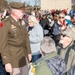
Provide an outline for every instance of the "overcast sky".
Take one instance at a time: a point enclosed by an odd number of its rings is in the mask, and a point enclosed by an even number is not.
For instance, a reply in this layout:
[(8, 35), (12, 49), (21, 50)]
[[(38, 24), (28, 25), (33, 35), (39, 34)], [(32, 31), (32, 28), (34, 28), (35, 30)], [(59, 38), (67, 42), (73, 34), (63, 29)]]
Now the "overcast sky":
[(40, 0), (7, 0), (11, 2), (12, 1), (24, 2), (26, 2), (26, 4), (34, 6), (35, 5), (40, 5)]

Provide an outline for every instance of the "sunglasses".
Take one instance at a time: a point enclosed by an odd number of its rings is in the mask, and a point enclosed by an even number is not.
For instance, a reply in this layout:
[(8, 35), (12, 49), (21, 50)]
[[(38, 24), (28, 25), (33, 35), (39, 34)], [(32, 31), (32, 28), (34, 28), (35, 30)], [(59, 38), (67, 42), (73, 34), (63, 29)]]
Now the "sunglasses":
[(65, 37), (66, 35), (67, 34), (62, 34), (59, 36), (61, 36)]
[(64, 17), (59, 16), (59, 18), (62, 18), (63, 20)]

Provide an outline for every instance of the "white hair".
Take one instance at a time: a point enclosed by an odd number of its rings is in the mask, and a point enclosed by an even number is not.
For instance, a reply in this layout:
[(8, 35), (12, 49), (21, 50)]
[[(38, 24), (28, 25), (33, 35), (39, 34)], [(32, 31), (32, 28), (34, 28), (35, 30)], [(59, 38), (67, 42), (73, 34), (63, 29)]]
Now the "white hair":
[(11, 8), (11, 12), (16, 12), (14, 11), (19, 10), (17, 9)]
[(38, 23), (38, 21), (35, 16), (31, 15), (27, 18), (30, 20), (34, 22), (34, 23)]
[(50, 37), (46, 37), (48, 36), (44, 37), (41, 43), (41, 48), (42, 52), (47, 53), (45, 54), (50, 53), (56, 51), (55, 43), (53, 39)]
[(35, 12), (33, 11), (30, 13), (34, 16), (35, 16)]
[(10, 11), (12, 14), (17, 11), (14, 11), (17, 9), (11, 8), (10, 7)]

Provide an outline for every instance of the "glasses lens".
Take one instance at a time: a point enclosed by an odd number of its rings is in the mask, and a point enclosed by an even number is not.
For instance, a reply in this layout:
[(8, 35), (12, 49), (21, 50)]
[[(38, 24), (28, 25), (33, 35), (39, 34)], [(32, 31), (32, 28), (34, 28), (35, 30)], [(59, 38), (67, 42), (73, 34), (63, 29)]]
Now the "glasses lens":
[(62, 18), (63, 20), (64, 17), (59, 16), (59, 18)]

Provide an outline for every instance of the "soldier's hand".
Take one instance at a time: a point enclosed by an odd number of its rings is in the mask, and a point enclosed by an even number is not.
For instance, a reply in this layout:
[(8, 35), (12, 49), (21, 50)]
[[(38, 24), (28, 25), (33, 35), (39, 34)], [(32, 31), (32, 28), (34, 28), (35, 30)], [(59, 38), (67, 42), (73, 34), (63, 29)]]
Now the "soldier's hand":
[(31, 30), (27, 33), (30, 35), (31, 31)]
[(5, 63), (5, 68), (7, 72), (11, 73), (12, 71), (12, 67), (10, 63), (6, 64)]
[(28, 54), (29, 63), (31, 61), (32, 57), (32, 55), (30, 54)]

